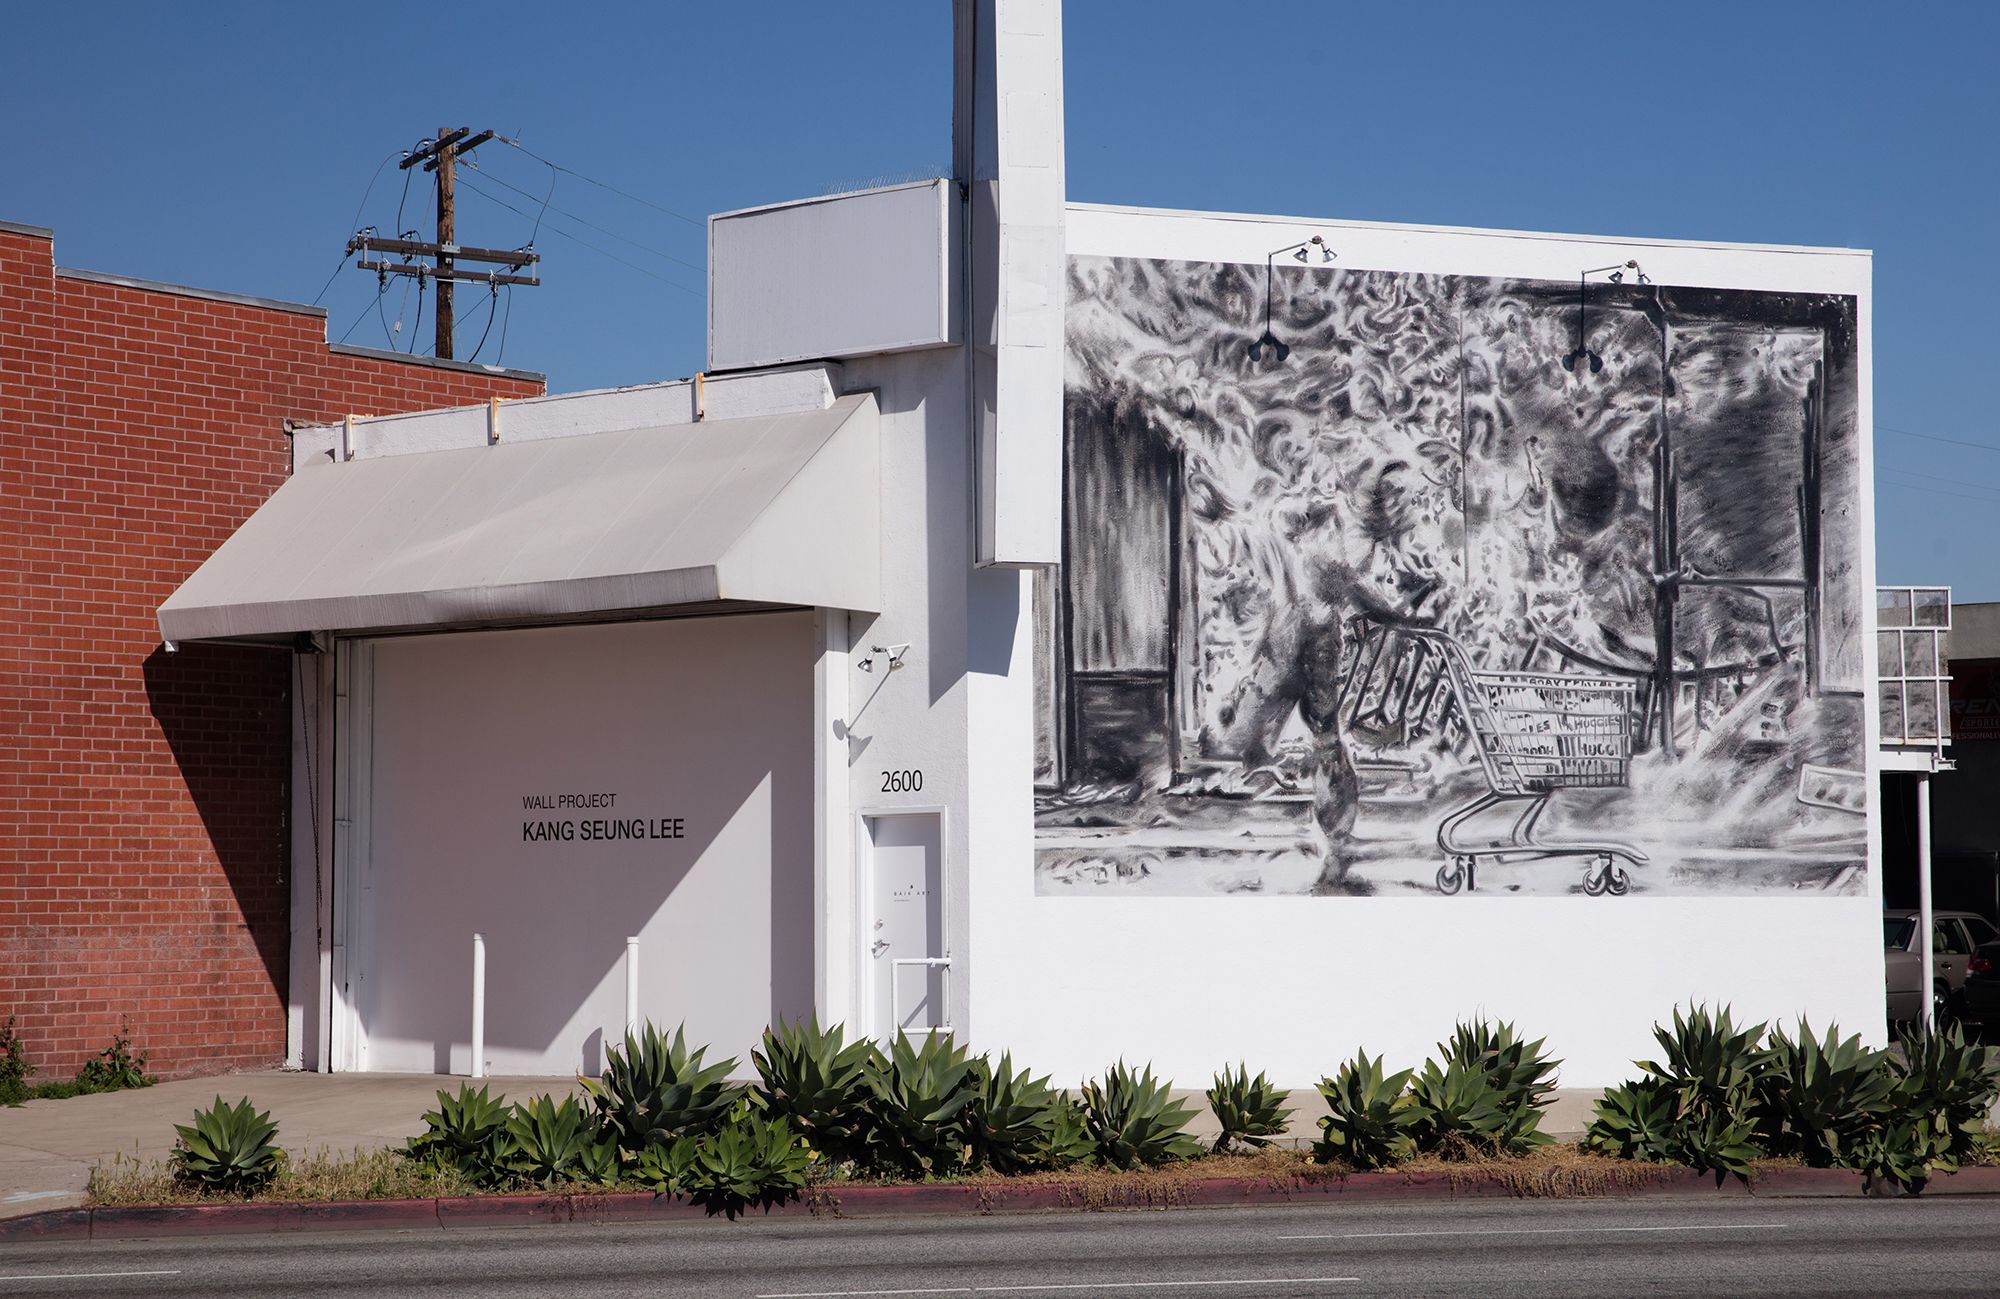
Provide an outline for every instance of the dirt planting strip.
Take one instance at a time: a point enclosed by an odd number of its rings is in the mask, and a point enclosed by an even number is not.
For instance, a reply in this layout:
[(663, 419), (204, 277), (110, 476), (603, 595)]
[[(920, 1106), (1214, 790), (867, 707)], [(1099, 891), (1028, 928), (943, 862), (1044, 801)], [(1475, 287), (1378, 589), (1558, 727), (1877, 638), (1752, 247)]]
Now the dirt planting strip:
[[(1501, 1177), (1430, 1171), (1411, 1173), (1365, 1173), (1319, 1178), (1230, 1177), (1120, 1186), (1110, 1179), (1057, 1179), (956, 1184), (820, 1186), (798, 1201), (770, 1209), (770, 1216), (793, 1218), (1082, 1211), (1136, 1211), (1232, 1206), (1473, 1198), (1544, 1198), (1533, 1189)], [(411, 1199), (274, 1203), (260, 1202), (61, 1210), (0, 1221), (0, 1245), (37, 1241), (372, 1229), (437, 1229), (686, 1220), (709, 1216), (701, 1207), (670, 1197), (641, 1192), (594, 1195), (500, 1195)], [(1731, 1179), (1718, 1187), (1712, 1175), (1660, 1168), (1624, 1184), (1558, 1192), (1566, 1198), (1722, 1197), (1858, 1197), (1876, 1192), (1861, 1174), (1843, 1170), (1783, 1168), (1762, 1170), (1750, 1188)], [(1977, 1167), (1932, 1179), (1923, 1196), (2000, 1195), (2000, 1167)]]

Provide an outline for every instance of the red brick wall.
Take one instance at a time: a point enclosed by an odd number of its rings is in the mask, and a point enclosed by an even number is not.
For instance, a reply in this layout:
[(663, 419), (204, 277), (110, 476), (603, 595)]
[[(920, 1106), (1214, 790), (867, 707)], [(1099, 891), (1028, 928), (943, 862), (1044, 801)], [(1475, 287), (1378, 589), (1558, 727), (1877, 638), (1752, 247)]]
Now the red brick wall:
[(169, 1077), (277, 1064), (284, 1058), (289, 924), (289, 654), (261, 649), (192, 645), (164, 654), (153, 610), (285, 479), (290, 456), (283, 420), (317, 421), (539, 394), (541, 383), (329, 351), (321, 315), (72, 278), (54, 272), (50, 240), (0, 229), (0, 1019), (14, 1014), (39, 1080), (67, 1077), (128, 1021), (135, 1049), (151, 1051), (153, 1071)]

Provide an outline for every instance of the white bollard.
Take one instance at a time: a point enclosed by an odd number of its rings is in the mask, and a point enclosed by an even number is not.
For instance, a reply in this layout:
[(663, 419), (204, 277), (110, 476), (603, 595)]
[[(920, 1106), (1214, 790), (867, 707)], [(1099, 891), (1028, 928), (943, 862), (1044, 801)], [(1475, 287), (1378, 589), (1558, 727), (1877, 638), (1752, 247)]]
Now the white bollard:
[(639, 940), (637, 936), (628, 936), (626, 940), (625, 975), (625, 1031), (627, 1035), (636, 1035), (639, 1021), (639, 978), (638, 974)]
[(485, 1043), (485, 949), (483, 934), (476, 932), (473, 936), (473, 994), (470, 1078), (478, 1079), (485, 1076), (484, 1052)]

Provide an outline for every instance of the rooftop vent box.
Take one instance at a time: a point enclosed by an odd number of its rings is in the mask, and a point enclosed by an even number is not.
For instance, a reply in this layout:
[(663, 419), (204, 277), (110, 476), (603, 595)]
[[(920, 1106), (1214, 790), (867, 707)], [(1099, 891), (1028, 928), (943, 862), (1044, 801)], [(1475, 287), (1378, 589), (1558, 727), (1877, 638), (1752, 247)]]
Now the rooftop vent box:
[(713, 215), (709, 221), (709, 369), (717, 371), (955, 345), (959, 340), (959, 277), (952, 253), (961, 217), (952, 182), (943, 178)]

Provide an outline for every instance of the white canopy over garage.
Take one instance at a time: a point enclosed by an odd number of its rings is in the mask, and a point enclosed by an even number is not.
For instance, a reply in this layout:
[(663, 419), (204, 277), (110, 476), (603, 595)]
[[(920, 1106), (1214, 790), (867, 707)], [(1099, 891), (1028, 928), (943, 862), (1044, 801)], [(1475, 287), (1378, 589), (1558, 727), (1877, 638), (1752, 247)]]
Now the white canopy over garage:
[(165, 642), (320, 631), (393, 630), (587, 618), (610, 613), (719, 601), (876, 611), (880, 606), (878, 416), (872, 394), (842, 397), (820, 410), (341, 461), (295, 474), (158, 609)]

